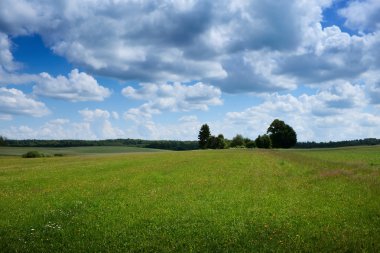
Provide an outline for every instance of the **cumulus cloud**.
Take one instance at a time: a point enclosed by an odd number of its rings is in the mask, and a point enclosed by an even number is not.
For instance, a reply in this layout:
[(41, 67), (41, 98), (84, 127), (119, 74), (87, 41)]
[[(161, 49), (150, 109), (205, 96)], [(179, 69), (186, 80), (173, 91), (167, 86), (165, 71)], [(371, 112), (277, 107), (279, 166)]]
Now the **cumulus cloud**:
[(276, 73), (289, 76), (296, 78), (297, 83), (314, 84), (318, 84), (334, 80), (343, 79), (351, 80), (368, 70), (370, 66), (370, 62), (366, 50), (366, 37), (351, 36), (343, 32), (336, 26), (323, 28), (319, 28), (314, 30), (317, 35), (314, 39), (305, 44), (303, 49), (300, 53), (296, 53), (277, 59), (277, 66)]
[(130, 86), (126, 87), (121, 91), (123, 95), (128, 98), (147, 101), (144, 104), (137, 108), (130, 109), (125, 113), (124, 117), (134, 121), (138, 121), (150, 119), (155, 114), (159, 114), (163, 111), (170, 111), (175, 112), (179, 111), (202, 110), (208, 110), (210, 106), (215, 106), (222, 105), (223, 101), (221, 99), (221, 90), (213, 86), (212, 86), (200, 82), (192, 85), (187, 85), (179, 83), (169, 84), (164, 84), (144, 83), (140, 84), (140, 89), (136, 89)]
[(158, 140), (196, 140), (200, 128), (202, 124), (195, 115), (181, 117), (177, 122), (169, 123), (157, 123), (152, 120), (148, 120), (143, 122), (130, 122), (126, 131), (127, 136), (133, 136), (133, 138), (149, 139)]
[(276, 73), (277, 69), (278, 60), (284, 57), (283, 53), (265, 51), (247, 52), (232, 55), (222, 60), (222, 65), (228, 74), (226, 78), (217, 80), (213, 79), (207, 80), (210, 82), (221, 88), (224, 92), (233, 93), (237, 93), (254, 92), (258, 93), (263, 92), (288, 91), (296, 88), (297, 84), (294, 78), (286, 76), (285, 74), (280, 73)]
[(112, 125), (111, 119), (118, 119), (118, 112), (110, 112), (106, 110), (98, 109), (91, 110), (86, 108), (86, 109), (78, 111), (83, 118), (84, 122), (89, 123), (92, 132), (93, 132), (97, 139), (123, 138), (125, 137), (124, 131)]
[(41, 73), (40, 78), (37, 83), (33, 88), (34, 94), (49, 97), (66, 100), (74, 102), (83, 101), (103, 101), (106, 97), (110, 96), (111, 92), (109, 89), (99, 85), (97, 81), (91, 76), (83, 72), (79, 72), (76, 68), (69, 73), (68, 77), (60, 75), (55, 78), (51, 76), (47, 73)]
[(350, 28), (358, 30), (362, 32), (370, 31), (371, 32), (380, 30), (380, 2), (377, 0), (366, 0), (360, 1), (354, 0), (356, 1), (350, 1), (347, 7), (339, 11), (340, 15), (346, 18), (345, 25)]
[(13, 56), (11, 52), (11, 43), (7, 35), (3, 33), (0, 32), (0, 74), (2, 70), (2, 69), (6, 71), (12, 71), (16, 69), (17, 68), (17, 64), (14, 61)]
[[(332, 0), (316, 1), (217, 1), (162, 1), (158, 2), (146, 1), (107, 1), (102, 3), (95, 1), (45, 1), (3, 0), (2, 5), (3, 14), (0, 19), (0, 31), (15, 35), (38, 33), (54, 52), (65, 57), (70, 61), (93, 72), (122, 79), (155, 82), (200, 80), (210, 82), (228, 92), (268, 92), (293, 89), (298, 85), (297, 81), (318, 82), (348, 75), (354, 76), (368, 68), (368, 63), (363, 62), (363, 52), (359, 49), (362, 45), (358, 42), (341, 43), (352, 38), (334, 28), (323, 30), (320, 25), (323, 9), (331, 5)], [(318, 43), (326, 36), (330, 36), (325, 45), (335, 44), (334, 49), (325, 47), (322, 53), (304, 45)], [(354, 61), (348, 66), (341, 66), (346, 61)], [(15, 20), (14, 16), (24, 16), (27, 18)], [(325, 35), (332, 31), (333, 35)], [(341, 44), (345, 48), (337, 48)]]
[(362, 81), (364, 81), (366, 85), (365, 88), (366, 88), (366, 92), (369, 98), (369, 100), (372, 104), (380, 106), (380, 71), (369, 71), (362, 75)]
[(130, 86), (127, 87), (122, 90), (122, 94), (128, 98), (149, 101), (155, 108), (163, 110), (178, 111), (201, 110), (207, 110), (209, 106), (222, 105), (221, 95), (221, 91), (216, 87), (199, 82), (193, 85), (186, 85), (178, 83), (170, 84), (164, 84), (144, 83), (140, 84), (141, 88), (140, 89), (136, 89)]
[(59, 119), (55, 120), (49, 121), (40, 126), (32, 127), (24, 125), (18, 126), (11, 126), (5, 129), (0, 129), (2, 135), (10, 139), (69, 139), (81, 139), (92, 140), (97, 139), (97, 136), (92, 132), (90, 124), (85, 122), (77, 123), (71, 122), (66, 119)]
[[(105, 139), (126, 138), (126, 133), (122, 130), (114, 125), (106, 116), (111, 114), (108, 111), (99, 109), (91, 110), (86, 109), (79, 112), (83, 117), (83, 121), (73, 122), (68, 119), (62, 118), (51, 120), (39, 126), (32, 127), (27, 125), (15, 126), (11, 126), (5, 129), (0, 129), (1, 135), (11, 139), (81, 139), (92, 140)], [(92, 112), (92, 115), (87, 118)]]
[(93, 121), (97, 119), (109, 119), (111, 114), (106, 110), (97, 109), (93, 110), (85, 109), (84, 110), (80, 110), (79, 112), (82, 116), (85, 121)]
[[(364, 87), (359, 85), (354, 85), (347, 83), (338, 83), (332, 88), (327, 88), (318, 92), (314, 95), (310, 95), (304, 94), (297, 97), (292, 95), (282, 95), (274, 94), (266, 97), (264, 102), (260, 105), (249, 108), (241, 112), (232, 112), (228, 113), (223, 127), (229, 132), (233, 129), (253, 138), (259, 134), (265, 133), (270, 123), (276, 118), (282, 119), (294, 127), (298, 134), (299, 140), (304, 141), (317, 140), (315, 141), (336, 140), (346, 139), (348, 135), (351, 138), (365, 138), (369, 136), (376, 136), (380, 133), (376, 128), (376, 122), (380, 122), (380, 115), (368, 113), (366, 109), (368, 104), (366, 102)], [(229, 124), (230, 129), (227, 128)]]
[(29, 96), (25, 94), (21, 91), (13, 88), (9, 89), (4, 87), (0, 87), (0, 114), (3, 114), (2, 118), (8, 118), (8, 119), (14, 115), (26, 115), (36, 117), (41, 117), (49, 114), (49, 110), (44, 103), (40, 102)]

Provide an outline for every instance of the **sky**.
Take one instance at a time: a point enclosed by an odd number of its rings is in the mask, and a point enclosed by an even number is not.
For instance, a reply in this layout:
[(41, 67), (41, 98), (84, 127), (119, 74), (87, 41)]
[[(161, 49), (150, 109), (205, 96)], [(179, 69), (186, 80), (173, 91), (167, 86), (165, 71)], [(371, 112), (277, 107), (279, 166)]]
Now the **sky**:
[(299, 141), (338, 141), (372, 137), (380, 139), (380, 0), (223, 0), (216, 1), (206, 0), (0, 0), (0, 135), (13, 139), (90, 139), (137, 138), (145, 139), (196, 140), (201, 125), (207, 123), (214, 135), (222, 134), (229, 139), (239, 133), (253, 139), (264, 133), (275, 118), (281, 119), (294, 128)]

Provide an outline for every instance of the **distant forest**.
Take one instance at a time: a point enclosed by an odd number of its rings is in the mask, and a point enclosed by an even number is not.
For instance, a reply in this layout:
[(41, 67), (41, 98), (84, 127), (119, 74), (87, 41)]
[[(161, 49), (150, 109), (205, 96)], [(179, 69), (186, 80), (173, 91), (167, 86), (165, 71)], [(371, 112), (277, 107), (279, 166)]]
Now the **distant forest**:
[(294, 148), (335, 148), (339, 147), (356, 146), (357, 146), (380, 145), (380, 139), (372, 138), (368, 138), (364, 139), (350, 140), (345, 141), (341, 141), (331, 142), (333, 141), (327, 142), (297, 142)]
[[(26, 140), (15, 140), (5, 139), (3, 144), (13, 147), (67, 147), (90, 146), (125, 146), (146, 148), (150, 148), (172, 150), (194, 150), (199, 149), (199, 145), (198, 141), (188, 141), (152, 140), (130, 139), (121, 139), (99, 140), (36, 140), (32, 139)], [(380, 145), (380, 139), (372, 138), (368, 138), (364, 139), (332, 142), (297, 142), (294, 148), (304, 149), (317, 148), (331, 148), (351, 146), (376, 145)]]
[(5, 145), (13, 147), (68, 147), (91, 146), (125, 146), (134, 147), (149, 148), (171, 150), (193, 150), (198, 149), (198, 141), (186, 141), (156, 140), (126, 139), (120, 139), (98, 140), (36, 140), (32, 139), (24, 140), (15, 140), (5, 139)]

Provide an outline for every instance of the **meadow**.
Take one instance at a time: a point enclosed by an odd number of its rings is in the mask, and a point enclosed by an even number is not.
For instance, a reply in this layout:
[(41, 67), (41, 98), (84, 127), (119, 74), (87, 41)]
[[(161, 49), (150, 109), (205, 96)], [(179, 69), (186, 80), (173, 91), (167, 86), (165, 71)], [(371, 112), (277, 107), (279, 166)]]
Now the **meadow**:
[(60, 157), (50, 157), (27, 159), (16, 156), (0, 156), (0, 248), (2, 252), (258, 252), (262, 251), (299, 252), (380, 252), (380, 146), (336, 149), (304, 150), (252, 150), (242, 149), (170, 152), (84, 155), (79, 154)]
[(91, 155), (114, 154), (132, 153), (141, 152), (163, 152), (164, 150), (144, 148), (123, 146), (87, 146), (85, 147), (56, 147), (58, 148), (50, 147), (0, 147), (0, 156), (20, 156), (30, 151), (37, 151), (48, 156), (60, 155), (64, 156), (71, 155), (69, 156), (76, 155)]

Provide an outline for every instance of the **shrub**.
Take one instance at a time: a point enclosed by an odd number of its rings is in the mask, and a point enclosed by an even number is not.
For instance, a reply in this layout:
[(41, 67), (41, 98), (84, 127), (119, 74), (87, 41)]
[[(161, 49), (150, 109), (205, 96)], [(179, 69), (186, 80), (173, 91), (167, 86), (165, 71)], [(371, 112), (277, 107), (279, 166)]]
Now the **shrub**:
[(41, 153), (37, 151), (30, 151), (22, 155), (23, 158), (33, 158), (44, 157), (44, 154)]

